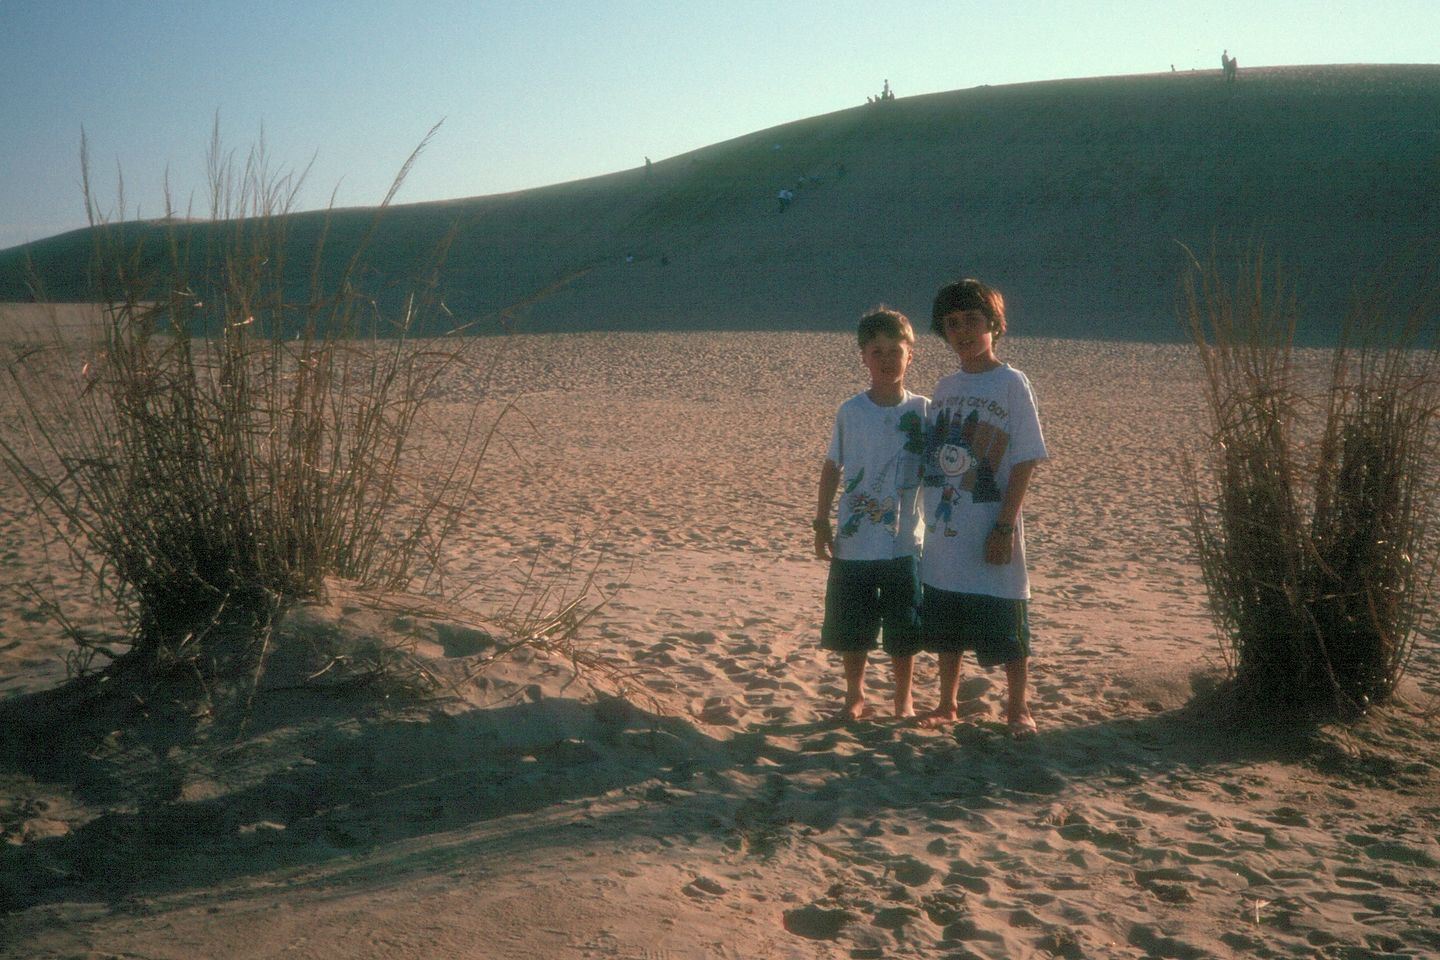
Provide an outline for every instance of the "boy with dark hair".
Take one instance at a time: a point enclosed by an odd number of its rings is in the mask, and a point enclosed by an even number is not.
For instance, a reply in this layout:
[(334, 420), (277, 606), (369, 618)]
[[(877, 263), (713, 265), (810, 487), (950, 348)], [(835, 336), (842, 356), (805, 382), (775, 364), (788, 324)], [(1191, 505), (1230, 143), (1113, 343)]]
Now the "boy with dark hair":
[[(895, 717), (914, 717), (912, 689), (913, 659), (921, 644), (918, 616), (921, 596), (918, 564), (922, 535), (918, 493), (927, 409), (927, 399), (905, 390), (904, 379), (913, 355), (914, 333), (903, 313), (879, 306), (859, 320), (857, 337), (870, 388), (845, 401), (837, 412), (830, 446), (821, 471), (814, 541), (816, 557), (830, 562), (821, 645), (842, 655), (846, 685), (842, 719), (858, 719), (874, 715), (864, 697), (864, 674), (869, 654), (883, 633), (883, 647), (893, 660)], [(841, 485), (838, 535), (830, 519)]]
[(946, 285), (937, 292), (932, 309), (932, 329), (947, 342), (960, 360), (960, 370), (937, 382), (927, 422), (924, 495), (928, 534), (922, 565), (924, 604), (924, 647), (939, 656), (940, 702), (922, 721), (927, 727), (953, 724), (959, 717), (958, 692), (962, 652), (973, 649), (980, 667), (1004, 666), (1007, 680), (1007, 723), (1013, 737), (1032, 736), (1037, 729), (1026, 702), (1030, 640), (1028, 621), (1029, 588), (1021, 507), (1035, 466), (1048, 457), (1033, 393), (1026, 375), (997, 359), (994, 342), (1007, 330), (1003, 296), (978, 280), (968, 279)]

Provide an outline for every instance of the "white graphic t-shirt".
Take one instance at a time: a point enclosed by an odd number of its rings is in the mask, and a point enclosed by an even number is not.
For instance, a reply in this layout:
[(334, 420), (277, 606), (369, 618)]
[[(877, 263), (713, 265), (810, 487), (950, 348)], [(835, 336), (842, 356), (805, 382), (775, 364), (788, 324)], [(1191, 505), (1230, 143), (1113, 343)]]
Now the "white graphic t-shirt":
[(930, 404), (924, 471), (924, 507), (926, 522), (926, 547), (922, 562), (922, 582), (949, 591), (1028, 600), (1030, 595), (1025, 559), (1023, 520), (1017, 518), (1012, 562), (996, 566), (985, 562), (985, 542), (996, 520), (1013, 465), (1048, 457), (1040, 425), (1037, 406), (1029, 381), (1022, 372), (1004, 364), (980, 375), (957, 372), (939, 380)]
[(884, 560), (920, 554), (922, 539), (918, 489), (925, 444), (924, 433), (928, 404), (927, 398), (905, 391), (900, 404), (880, 407), (863, 392), (844, 402), (837, 412), (828, 458), (841, 469), (841, 485), (833, 555), (840, 560)]

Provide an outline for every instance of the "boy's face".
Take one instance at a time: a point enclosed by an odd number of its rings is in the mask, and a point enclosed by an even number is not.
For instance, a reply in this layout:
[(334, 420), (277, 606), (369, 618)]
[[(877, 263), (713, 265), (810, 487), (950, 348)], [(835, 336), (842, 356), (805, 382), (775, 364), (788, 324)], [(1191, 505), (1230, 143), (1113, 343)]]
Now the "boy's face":
[(955, 310), (941, 318), (946, 341), (964, 364), (985, 362), (993, 357), (994, 338), (990, 328), (990, 321), (984, 310)]
[(911, 343), (882, 334), (869, 339), (862, 349), (862, 361), (870, 376), (872, 389), (901, 388), (912, 357)]

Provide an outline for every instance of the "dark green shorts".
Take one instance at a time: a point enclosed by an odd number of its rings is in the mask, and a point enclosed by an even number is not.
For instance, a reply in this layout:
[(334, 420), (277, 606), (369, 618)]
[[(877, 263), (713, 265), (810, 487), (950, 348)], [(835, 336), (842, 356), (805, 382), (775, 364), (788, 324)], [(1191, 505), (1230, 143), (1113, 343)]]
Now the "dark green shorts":
[(1027, 601), (982, 595), (953, 592), (926, 585), (923, 589), (923, 646), (926, 651), (938, 653), (962, 653), (967, 650), (974, 650), (979, 665), (986, 668), (1030, 657), (1030, 637)]
[(892, 656), (912, 656), (921, 649), (919, 617), (921, 594), (917, 557), (902, 557), (889, 560), (832, 560), (826, 588), (824, 621), (821, 632), (821, 647), (840, 652), (860, 652), (874, 650), (883, 631), (883, 650)]

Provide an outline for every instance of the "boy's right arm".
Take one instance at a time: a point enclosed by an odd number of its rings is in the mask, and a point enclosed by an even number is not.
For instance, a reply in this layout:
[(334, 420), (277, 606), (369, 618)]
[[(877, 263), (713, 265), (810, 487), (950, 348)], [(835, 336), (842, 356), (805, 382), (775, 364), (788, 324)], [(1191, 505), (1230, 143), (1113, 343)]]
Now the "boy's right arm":
[(827, 457), (821, 469), (816, 517), (813, 523), (815, 550), (816, 557), (823, 560), (833, 560), (834, 534), (830, 519), (834, 498), (840, 484), (841, 474), (840, 467)]

